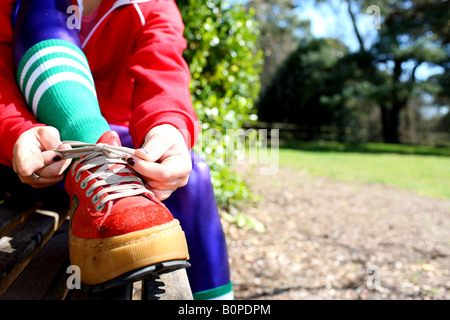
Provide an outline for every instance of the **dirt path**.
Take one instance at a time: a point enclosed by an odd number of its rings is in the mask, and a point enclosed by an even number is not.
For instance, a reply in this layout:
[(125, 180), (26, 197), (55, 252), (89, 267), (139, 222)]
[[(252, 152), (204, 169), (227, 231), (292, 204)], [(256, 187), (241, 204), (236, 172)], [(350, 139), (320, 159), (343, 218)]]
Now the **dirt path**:
[(304, 172), (281, 168), (276, 176), (246, 175), (246, 179), (254, 192), (262, 196), (263, 200), (247, 209), (247, 213), (266, 225), (266, 234), (258, 233), (253, 230), (241, 229), (224, 221), (228, 244), (236, 299), (450, 299), (450, 201), (438, 200), (418, 195), (408, 191), (377, 185), (338, 182), (330, 179), (313, 177)]

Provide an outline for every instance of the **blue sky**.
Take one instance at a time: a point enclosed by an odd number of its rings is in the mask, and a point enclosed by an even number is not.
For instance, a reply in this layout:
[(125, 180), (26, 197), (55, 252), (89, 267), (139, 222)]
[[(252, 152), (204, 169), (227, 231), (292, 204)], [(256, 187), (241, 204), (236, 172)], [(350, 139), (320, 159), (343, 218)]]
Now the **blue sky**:
[(298, 16), (302, 19), (309, 20), (311, 21), (311, 32), (316, 37), (331, 37), (340, 39), (343, 42), (352, 50), (357, 50), (359, 46), (354, 35), (350, 21), (346, 9), (346, 7), (341, 0), (335, 0), (317, 5), (316, 6), (312, 0), (302, 0), (301, 7), (297, 11)]

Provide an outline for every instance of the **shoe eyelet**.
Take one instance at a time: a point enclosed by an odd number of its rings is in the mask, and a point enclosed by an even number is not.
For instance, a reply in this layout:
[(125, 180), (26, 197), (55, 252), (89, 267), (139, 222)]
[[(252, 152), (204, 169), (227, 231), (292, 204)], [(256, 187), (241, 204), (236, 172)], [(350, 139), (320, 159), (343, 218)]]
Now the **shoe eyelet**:
[(100, 211), (103, 210), (104, 206), (105, 207), (104, 203), (103, 205), (100, 205), (100, 204), (96, 206), (95, 209), (96, 211)]
[(81, 188), (84, 189), (87, 187), (88, 183), (83, 180), (80, 185)]
[(92, 199), (92, 203), (96, 203), (99, 199), (100, 198), (96, 196), (98, 195), (94, 195), (94, 197)]
[(89, 197), (93, 194), (94, 190), (93, 190), (90, 188), (89, 188), (86, 193), (86, 197)]
[(75, 182), (79, 182), (81, 178), (81, 174), (78, 172), (75, 177)]

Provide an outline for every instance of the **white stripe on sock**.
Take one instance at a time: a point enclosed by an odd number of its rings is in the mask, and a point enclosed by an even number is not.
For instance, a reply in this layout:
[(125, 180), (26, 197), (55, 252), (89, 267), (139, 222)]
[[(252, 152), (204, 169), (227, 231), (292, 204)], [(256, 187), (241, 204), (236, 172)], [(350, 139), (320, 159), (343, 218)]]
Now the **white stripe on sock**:
[(233, 291), (231, 291), (223, 295), (209, 299), (210, 300), (234, 300), (234, 295)]
[(67, 58), (53, 58), (55, 59), (48, 60), (44, 62), (35, 69), (29, 78), (26, 86), (25, 93), (25, 97), (29, 103), (31, 89), (34, 83), (39, 76), (50, 68), (64, 65), (67, 66), (71, 66), (81, 71), (94, 83), (90, 70), (86, 68), (84, 64), (79, 63), (73, 59)]
[(85, 66), (86, 68), (90, 68), (85, 58), (79, 53), (72, 49), (68, 47), (62, 46), (52, 46), (50, 47), (46, 47), (33, 54), (30, 58), (26, 63), (21, 73), (19, 83), (21, 88), (23, 88), (23, 84), (25, 76), (33, 63), (39, 59), (49, 54), (56, 53), (66, 53), (75, 57), (81, 61)]
[(38, 88), (35, 94), (33, 99), (32, 106), (33, 113), (37, 116), (37, 107), (41, 98), (46, 91), (52, 86), (64, 81), (74, 81), (82, 84), (88, 88), (92, 92), (95, 97), (97, 97), (95, 89), (93, 85), (84, 77), (78, 74), (71, 72), (62, 72), (51, 76), (44, 81)]

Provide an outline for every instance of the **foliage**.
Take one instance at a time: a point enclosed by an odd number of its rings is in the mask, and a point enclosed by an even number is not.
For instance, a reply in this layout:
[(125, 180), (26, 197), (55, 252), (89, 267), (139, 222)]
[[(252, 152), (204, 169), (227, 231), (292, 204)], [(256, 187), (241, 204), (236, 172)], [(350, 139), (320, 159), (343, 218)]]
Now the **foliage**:
[[(329, 125), (354, 128), (361, 125), (374, 127), (372, 119), (375, 114), (378, 118), (378, 124), (385, 142), (397, 143), (405, 141), (400, 132), (413, 102), (418, 100), (426, 93), (436, 98), (436, 103), (449, 105), (448, 77), (450, 49), (450, 28), (448, 23), (450, 10), (450, 2), (442, 0), (379, 0), (374, 3), (372, 0), (340, 0), (348, 9), (348, 18), (353, 24), (355, 35), (360, 44), (359, 52), (349, 52), (342, 54), (330, 40), (322, 39), (312, 39), (305, 35), (300, 42), (298, 49), (292, 53), (280, 67), (268, 87), (263, 90), (258, 106), (260, 118), (266, 121), (282, 121), (306, 124), (316, 128), (322, 125)], [(364, 27), (358, 19), (368, 19), (367, 9), (371, 4), (380, 7), (380, 29), (374, 31), (377, 35), (370, 44), (364, 37), (361, 31)], [(445, 72), (430, 79), (418, 79), (417, 70), (424, 65), (444, 68)], [(260, 20), (270, 24), (264, 29), (277, 28), (276, 22)], [(326, 0), (314, 0), (318, 3), (328, 3), (333, 6), (334, 1)], [(445, 120), (439, 127), (446, 127)], [(277, 108), (278, 113), (273, 110), (276, 104)], [(266, 0), (258, 0), (264, 4)]]
[(399, 130), (400, 122), (399, 116), (401, 112), (408, 108), (409, 102), (431, 87), (433, 92), (440, 89), (431, 86), (429, 81), (422, 82), (417, 80), (416, 71), (422, 64), (435, 65), (443, 65), (448, 58), (448, 33), (449, 5), (448, 1), (425, 0), (405, 1), (395, 1), (386, 0), (380, 2), (385, 17), (377, 40), (370, 50), (373, 57), (373, 66), (379, 70), (381, 66), (386, 69), (384, 85), (375, 86), (372, 95), (373, 100), (378, 104), (381, 110), (385, 141), (396, 143), (400, 142)]
[[(450, 44), (450, 31), (448, 23), (450, 6), (449, 1), (423, 0), (403, 1), (381, 0), (376, 3), (380, 7), (381, 23), (376, 41), (367, 49), (367, 43), (360, 39), (361, 53), (366, 54), (371, 63), (359, 66), (365, 71), (363, 79), (369, 84), (365, 97), (379, 107), (384, 138), (385, 142), (400, 143), (402, 138), (399, 131), (401, 124), (401, 116), (409, 107), (411, 102), (427, 92), (435, 96), (437, 92), (442, 92), (442, 84), (428, 80), (418, 80), (416, 72), (421, 65), (445, 67), (448, 63)], [(366, 8), (374, 3), (369, 0), (346, 0), (349, 6), (353, 5), (364, 13)], [(355, 33), (359, 34), (358, 27), (354, 24)], [(349, 9), (350, 16), (355, 15)]]
[[(184, 54), (185, 58), (189, 65), (192, 79), (191, 84), (191, 90), (194, 107), (202, 124), (203, 133), (194, 149), (202, 155), (211, 167), (212, 180), (219, 205), (227, 208), (247, 199), (251, 195), (246, 186), (230, 168), (223, 150), (230, 150), (224, 146), (231, 143), (236, 144), (236, 137), (231, 134), (227, 133), (227, 129), (235, 129), (242, 128), (243, 124), (255, 119), (254, 101), (258, 95), (260, 86), (259, 77), (259, 72), (261, 65), (261, 53), (257, 47), (259, 30), (254, 18), (254, 10), (246, 10), (242, 5), (229, 3), (219, 0), (196, 1), (192, 0), (177, 1), (185, 24), (185, 36), (188, 46)], [(214, 139), (206, 139), (205, 134), (214, 133)]]
[[(259, 118), (264, 121), (286, 122), (303, 125), (312, 130), (317, 127), (326, 125), (338, 128), (347, 128), (361, 126), (358, 119), (363, 111), (356, 102), (352, 104), (349, 99), (357, 99), (355, 88), (363, 83), (354, 83), (350, 86), (345, 86), (346, 82), (351, 80), (356, 68), (354, 61), (355, 57), (347, 61), (344, 57), (349, 57), (349, 49), (337, 39), (328, 39), (321, 39), (303, 40), (295, 51), (290, 55), (279, 69), (266, 89), (262, 92), (258, 101)], [(315, 139), (313, 131), (309, 136)], [(353, 141), (361, 137), (354, 137)]]
[(253, 217), (251, 217), (241, 212), (237, 212), (236, 214), (223, 213), (222, 216), (224, 219), (232, 223), (236, 224), (239, 228), (243, 228), (246, 227), (250, 229), (252, 229), (258, 232), (263, 233), (266, 231), (265, 225), (260, 222)]
[(299, 38), (310, 38), (310, 21), (306, 20), (300, 20), (295, 10), (298, 6), (294, 0), (280, 0), (276, 1), (264, 0), (248, 0), (247, 5), (255, 10), (255, 18), (259, 23), (260, 32), (259, 41), (259, 45), (264, 53), (264, 60), (263, 69), (260, 76), (262, 90), (266, 87), (275, 73), (277, 69), (290, 53), (296, 49)]

